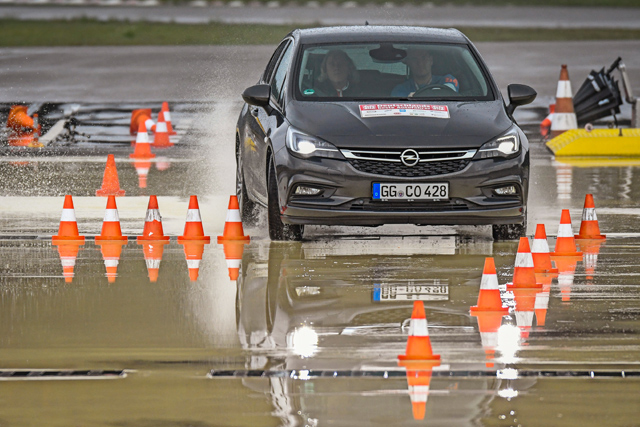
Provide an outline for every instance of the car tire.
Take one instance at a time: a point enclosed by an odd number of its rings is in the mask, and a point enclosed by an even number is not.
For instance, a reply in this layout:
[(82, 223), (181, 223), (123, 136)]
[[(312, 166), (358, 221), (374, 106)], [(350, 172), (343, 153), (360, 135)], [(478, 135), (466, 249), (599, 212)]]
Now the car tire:
[(240, 214), (243, 225), (250, 226), (256, 225), (258, 217), (257, 207), (256, 203), (249, 198), (244, 179), (242, 159), (238, 151), (237, 156), (236, 185), (236, 195), (238, 199)]
[(524, 222), (521, 224), (496, 224), (492, 225), (492, 232), (494, 240), (514, 240), (518, 239), (522, 237), (526, 237), (526, 216)]
[(278, 194), (277, 181), (274, 164), (270, 161), (268, 177), (268, 204), (267, 209), (269, 236), (271, 240), (298, 241), (302, 240), (304, 229), (304, 225), (291, 225), (283, 223), (280, 216), (280, 208), (278, 198)]

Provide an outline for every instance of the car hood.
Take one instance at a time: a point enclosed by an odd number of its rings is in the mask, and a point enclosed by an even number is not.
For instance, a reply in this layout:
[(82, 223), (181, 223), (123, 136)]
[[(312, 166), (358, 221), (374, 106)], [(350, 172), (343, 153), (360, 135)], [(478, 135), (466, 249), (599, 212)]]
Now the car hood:
[(388, 148), (392, 146), (407, 148), (478, 148), (484, 143), (506, 131), (513, 123), (507, 115), (501, 100), (484, 102), (425, 102), (412, 104), (448, 106), (449, 118), (418, 117), (410, 116), (372, 117), (361, 118), (360, 105), (375, 104), (368, 102), (293, 102), (289, 104), (286, 114), (291, 125), (304, 132), (324, 139), (341, 148)]

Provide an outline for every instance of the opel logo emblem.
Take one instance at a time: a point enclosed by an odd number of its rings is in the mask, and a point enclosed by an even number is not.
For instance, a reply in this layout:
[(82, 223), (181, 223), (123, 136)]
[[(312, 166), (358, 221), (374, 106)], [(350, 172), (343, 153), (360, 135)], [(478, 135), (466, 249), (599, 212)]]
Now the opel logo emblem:
[(412, 149), (408, 149), (401, 153), (400, 158), (403, 164), (410, 167), (415, 166), (419, 161), (419, 153)]

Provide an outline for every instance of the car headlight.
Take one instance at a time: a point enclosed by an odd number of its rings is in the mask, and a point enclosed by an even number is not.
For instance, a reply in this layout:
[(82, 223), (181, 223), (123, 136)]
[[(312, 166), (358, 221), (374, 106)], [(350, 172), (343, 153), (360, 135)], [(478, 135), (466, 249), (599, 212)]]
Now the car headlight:
[(497, 157), (509, 157), (519, 152), (520, 148), (520, 143), (518, 134), (514, 132), (502, 136), (495, 139), (482, 145), (478, 151), (476, 157), (481, 159)]
[(287, 132), (286, 144), (289, 150), (295, 155), (303, 158), (320, 157), (342, 159), (344, 158), (340, 151), (333, 145), (328, 142), (316, 137), (309, 135), (290, 127)]

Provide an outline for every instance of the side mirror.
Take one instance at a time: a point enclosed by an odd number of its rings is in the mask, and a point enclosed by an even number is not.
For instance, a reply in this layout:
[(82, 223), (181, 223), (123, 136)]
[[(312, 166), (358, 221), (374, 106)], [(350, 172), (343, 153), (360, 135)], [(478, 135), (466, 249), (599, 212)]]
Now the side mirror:
[(246, 103), (252, 105), (260, 107), (265, 107), (269, 104), (270, 94), (270, 86), (267, 84), (259, 84), (250, 87), (244, 90), (242, 97)]
[(530, 103), (534, 101), (537, 95), (537, 93), (534, 89), (529, 86), (520, 84), (512, 84), (507, 87), (510, 103), (507, 108), (507, 112), (512, 115), (517, 106), (525, 105)]

